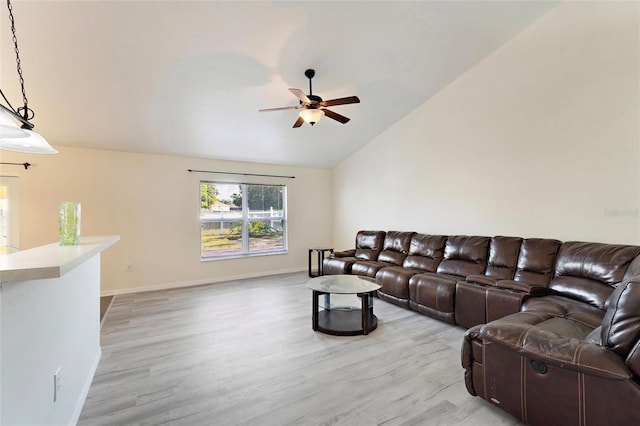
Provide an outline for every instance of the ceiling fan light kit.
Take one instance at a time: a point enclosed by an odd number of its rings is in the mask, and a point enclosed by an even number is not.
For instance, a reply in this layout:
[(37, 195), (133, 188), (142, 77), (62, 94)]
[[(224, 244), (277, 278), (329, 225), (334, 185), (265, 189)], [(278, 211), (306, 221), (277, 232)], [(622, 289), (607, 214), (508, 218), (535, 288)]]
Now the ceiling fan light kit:
[(324, 101), (321, 97), (312, 94), (312, 79), (315, 75), (314, 69), (307, 69), (304, 74), (309, 80), (309, 95), (306, 95), (302, 90), (293, 88), (288, 89), (299, 99), (299, 105), (295, 106), (284, 107), (264, 109), (258, 111), (263, 112), (285, 110), (300, 110), (297, 121), (294, 123), (293, 128), (300, 127), (304, 122), (314, 125), (325, 115), (330, 118), (344, 124), (351, 120), (349, 118), (334, 112), (325, 107), (357, 103), (361, 102), (357, 96), (352, 96)]
[(6, 105), (0, 104), (0, 149), (21, 152), (41, 154), (54, 154), (58, 152), (52, 147), (48, 143), (42, 136), (32, 130), (34, 126), (30, 121), (35, 115), (33, 111), (29, 108), (24, 85), (24, 81), (16, 35), (12, 4), (10, 0), (7, 0), (7, 5), (9, 12), (9, 17), (12, 34), (12, 39), (16, 56), (17, 71), (20, 83), (24, 106), (14, 109), (0, 88), (0, 94)]
[(315, 124), (320, 121), (324, 114), (323, 110), (319, 109), (303, 109), (298, 115), (306, 122), (313, 126)]

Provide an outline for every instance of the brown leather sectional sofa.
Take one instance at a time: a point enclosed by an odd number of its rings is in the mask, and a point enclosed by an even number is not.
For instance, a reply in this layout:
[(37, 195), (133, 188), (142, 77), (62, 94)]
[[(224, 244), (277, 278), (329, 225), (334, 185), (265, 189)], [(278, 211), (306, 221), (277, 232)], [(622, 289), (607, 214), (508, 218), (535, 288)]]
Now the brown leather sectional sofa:
[(359, 231), (355, 249), (335, 253), (323, 263), (324, 274), (356, 274), (374, 278), (382, 286), (378, 291), (379, 298), (442, 320), (468, 327), (462, 346), (462, 362), (467, 390), (506, 411), (526, 423), (537, 425), (640, 424), (640, 246), (564, 241), (537, 238), (427, 235), (411, 232)]

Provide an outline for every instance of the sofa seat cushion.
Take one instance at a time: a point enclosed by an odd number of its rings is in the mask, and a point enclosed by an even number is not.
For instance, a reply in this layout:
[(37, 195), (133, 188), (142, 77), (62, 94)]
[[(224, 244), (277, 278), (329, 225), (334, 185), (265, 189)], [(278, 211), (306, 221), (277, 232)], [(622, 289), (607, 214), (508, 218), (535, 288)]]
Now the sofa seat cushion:
[(389, 266), (393, 266), (393, 264), (388, 263), (384, 262), (372, 261), (357, 261), (352, 265), (351, 270), (351, 274), (354, 275), (366, 276), (371, 278), (375, 278), (378, 271), (383, 268)]
[(552, 295), (553, 296), (534, 297), (527, 300), (523, 305), (521, 310), (525, 312), (542, 312), (554, 316), (572, 320), (586, 325), (593, 330), (602, 324), (605, 312), (591, 305), (568, 298), (560, 296)]
[(414, 275), (425, 272), (423, 270), (411, 268), (407, 268), (398, 266), (388, 266), (381, 269), (377, 272), (375, 277), (378, 284), (382, 286), (378, 291), (379, 295), (381, 293), (392, 296), (399, 299), (409, 301), (409, 279)]
[(415, 310), (425, 314), (451, 323), (455, 323), (455, 308), (454, 303), (456, 284), (460, 280), (460, 277), (443, 274), (427, 273), (423, 273), (412, 276), (409, 280), (409, 291), (410, 307)]
[(484, 325), (480, 330), (480, 336), (484, 342), (490, 342), (507, 347), (530, 359), (540, 361), (563, 368), (611, 379), (626, 380), (631, 377), (631, 373), (626, 367), (621, 357), (604, 347), (591, 343), (587, 343), (585, 339), (593, 329), (587, 325), (570, 319), (557, 317), (549, 313), (531, 311), (516, 313)]
[(350, 274), (352, 266), (358, 259), (354, 257), (332, 257), (328, 258), (325, 258), (323, 262), (323, 272), (325, 275), (329, 275)]

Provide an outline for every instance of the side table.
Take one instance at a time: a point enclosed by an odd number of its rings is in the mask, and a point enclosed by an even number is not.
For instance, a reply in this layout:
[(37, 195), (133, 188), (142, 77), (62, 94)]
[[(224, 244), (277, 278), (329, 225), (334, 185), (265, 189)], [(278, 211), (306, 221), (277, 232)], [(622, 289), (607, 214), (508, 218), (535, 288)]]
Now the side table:
[[(332, 248), (318, 247), (308, 248), (308, 274), (310, 278), (312, 278), (324, 275), (323, 272), (323, 261), (325, 257), (325, 252), (333, 253), (334, 249)], [(312, 253), (316, 251), (317, 257), (317, 268), (316, 272), (312, 271)]]

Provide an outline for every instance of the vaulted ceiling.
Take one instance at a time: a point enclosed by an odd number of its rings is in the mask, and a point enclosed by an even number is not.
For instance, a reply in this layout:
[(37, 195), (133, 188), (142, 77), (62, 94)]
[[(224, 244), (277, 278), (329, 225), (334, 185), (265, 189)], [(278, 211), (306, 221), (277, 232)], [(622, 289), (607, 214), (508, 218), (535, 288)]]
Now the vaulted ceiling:
[[(291, 1), (32, 1), (12, 0), (29, 105), (36, 113), (35, 128), (53, 144), (115, 150), (330, 168), (380, 134), (549, 11), (558, 2), (526, 1)], [(343, 125), (326, 117), (313, 127), (291, 128), (297, 117), (297, 111), (257, 112), (262, 108), (296, 105), (298, 100), (287, 90), (292, 87), (308, 92), (307, 67), (316, 70), (312, 91), (326, 99), (357, 95), (361, 104), (337, 106), (331, 109), (352, 119)], [(21, 102), (6, 5), (2, 5), (0, 35), (0, 85), (14, 105)]]

